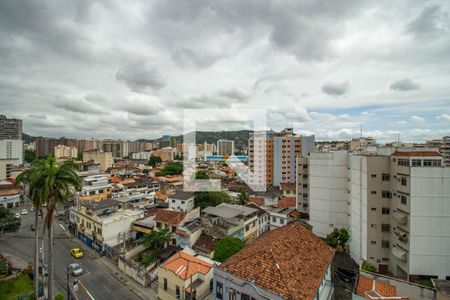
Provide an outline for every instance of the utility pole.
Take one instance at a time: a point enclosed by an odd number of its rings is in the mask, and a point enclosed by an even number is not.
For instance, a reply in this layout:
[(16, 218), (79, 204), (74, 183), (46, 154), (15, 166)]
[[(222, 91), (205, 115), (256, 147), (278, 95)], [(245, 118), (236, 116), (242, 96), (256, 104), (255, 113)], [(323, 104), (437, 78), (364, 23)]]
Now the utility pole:
[(70, 273), (69, 266), (66, 267), (67, 279), (67, 300), (70, 300)]

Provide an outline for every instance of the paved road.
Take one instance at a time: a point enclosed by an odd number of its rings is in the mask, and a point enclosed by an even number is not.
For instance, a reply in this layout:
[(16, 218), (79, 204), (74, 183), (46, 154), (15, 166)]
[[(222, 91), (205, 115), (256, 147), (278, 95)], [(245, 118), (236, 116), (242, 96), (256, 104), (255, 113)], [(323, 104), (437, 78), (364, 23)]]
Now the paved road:
[[(96, 300), (100, 300), (104, 299), (111, 300), (116, 299), (120, 300), (131, 299), (140, 299), (134, 294), (103, 267), (95, 258), (90, 251), (85, 251), (85, 257), (77, 260), (70, 255), (70, 249), (80, 245), (80, 241), (73, 237), (69, 238), (65, 233), (59, 222), (55, 218), (54, 231), (55, 241), (54, 252), (55, 289), (66, 294), (66, 274), (65, 270), (67, 265), (73, 262), (80, 262), (85, 273), (78, 277), (80, 280)], [(23, 205), (19, 208), (13, 210), (16, 212), (21, 211), (24, 207), (28, 209), (28, 215), (22, 216), (22, 225), (19, 231), (15, 233), (0, 235), (0, 252), (8, 252), (17, 256), (27, 262), (32, 262), (33, 252), (33, 241), (34, 233), (30, 228), (31, 224), (34, 223), (34, 213), (30, 213), (30, 205)], [(41, 218), (37, 229), (42, 233), (42, 220)], [(47, 241), (44, 237), (44, 247), (47, 248)]]

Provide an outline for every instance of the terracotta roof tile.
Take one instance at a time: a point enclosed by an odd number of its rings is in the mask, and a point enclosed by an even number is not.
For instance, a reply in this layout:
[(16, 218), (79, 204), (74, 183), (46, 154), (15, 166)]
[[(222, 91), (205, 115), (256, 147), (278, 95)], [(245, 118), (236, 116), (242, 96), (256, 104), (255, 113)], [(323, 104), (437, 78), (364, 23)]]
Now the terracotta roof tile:
[(330, 264), (334, 254), (333, 249), (327, 245), (320, 239), (300, 224), (292, 223), (283, 227), (267, 232), (258, 238), (251, 244), (221, 264), (220, 268), (237, 276), (255, 283), (263, 288), (271, 291), (288, 299), (312, 299), (320, 285), (324, 274)]
[(161, 267), (171, 271), (183, 280), (186, 280), (197, 273), (206, 274), (211, 270), (212, 264), (181, 251), (179, 251), (174, 255), (164, 262)]
[(214, 249), (215, 245), (216, 244), (218, 240), (215, 238), (209, 235), (202, 233), (193, 246), (193, 249), (203, 253), (210, 253), (215, 250)]
[(277, 207), (283, 208), (287, 207), (291, 207), (295, 208), (296, 206), (296, 198), (294, 197), (286, 197), (288, 198), (279, 199), (278, 202)]
[(253, 203), (259, 206), (261, 206), (265, 205), (265, 199), (261, 197), (254, 197), (250, 196), (247, 202), (248, 203)]
[(405, 157), (409, 156), (409, 157), (413, 156), (413, 157), (432, 156), (442, 156), (439, 152), (433, 151), (397, 151), (393, 153), (392, 156), (400, 157), (404, 156)]
[[(366, 299), (378, 299), (379, 296), (382, 296), (384, 300), (394, 299), (388, 297), (398, 297), (397, 295), (396, 286), (383, 282), (379, 280), (374, 280), (368, 277), (360, 275), (358, 283), (356, 294)], [(403, 297), (401, 298), (394, 298), (401, 300), (408, 300), (408, 297)], [(370, 292), (375, 292), (371, 298)]]
[(155, 217), (155, 221), (165, 223), (171, 225), (177, 226), (181, 224), (181, 223), (184, 219), (186, 215), (186, 213), (180, 212), (164, 209), (156, 209), (150, 212), (147, 212), (147, 215), (150, 216), (154, 215)]

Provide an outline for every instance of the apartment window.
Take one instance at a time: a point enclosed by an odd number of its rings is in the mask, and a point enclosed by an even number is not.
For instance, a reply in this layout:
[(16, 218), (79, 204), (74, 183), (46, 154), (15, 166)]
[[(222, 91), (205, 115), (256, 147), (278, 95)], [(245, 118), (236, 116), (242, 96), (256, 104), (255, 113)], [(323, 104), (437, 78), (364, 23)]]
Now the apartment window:
[(176, 226), (172, 226), (172, 232), (176, 232)]
[(172, 200), (172, 203), (175, 203), (175, 200)]
[(371, 241), (371, 245), (376, 245), (376, 241)]
[(167, 290), (167, 280), (165, 277), (163, 280), (163, 287), (166, 292)]
[(389, 258), (382, 258), (382, 261), (389, 261)]
[(388, 199), (392, 198), (392, 193), (389, 191), (382, 191), (382, 198), (388, 198)]
[(175, 245), (176, 245), (176, 239), (172, 239), (172, 244)]
[(378, 176), (375, 174), (371, 174), (371, 178), (376, 178)]
[(400, 195), (401, 204), (406, 205), (407, 203), (407, 199), (406, 195)]
[(249, 225), (246, 225), (245, 227), (245, 231), (249, 231), (250, 228)]
[(272, 218), (272, 222), (276, 222), (276, 217), (274, 215)]
[(86, 225), (88, 229), (91, 229), (91, 223), (89, 222), (87, 222)]
[(381, 231), (384, 232), (389, 232), (390, 230), (390, 224), (381, 224)]
[(372, 211), (376, 211), (377, 209), (373, 207), (371, 209)]
[(371, 191), (371, 194), (374, 195), (378, 192), (375, 191)]
[(390, 242), (387, 240), (382, 240), (381, 243), (382, 243), (381, 246), (383, 248), (390, 248)]
[(389, 181), (390, 179), (390, 174), (382, 174), (382, 181)]
[(180, 299), (180, 288), (177, 284), (176, 289), (176, 298), (179, 299)]
[(412, 164), (413, 168), (415, 166), (421, 166), (421, 159), (412, 159)]
[(157, 228), (161, 228), (162, 226), (162, 224), (158, 222), (157, 223)]
[(427, 159), (423, 160), (423, 166), (439, 166), (441, 165), (441, 161), (440, 160), (430, 159)]
[(385, 214), (389, 215), (390, 213), (390, 208), (386, 207), (383, 207), (382, 210), (382, 214), (387, 215)]
[(242, 293), (241, 296), (241, 300), (250, 300), (250, 296), (246, 294)]
[(185, 201), (183, 200), (182, 199), (181, 204), (185, 204)]
[(284, 219), (280, 218), (280, 222), (283, 226), (284, 222)]
[(403, 186), (407, 186), (407, 178), (405, 177), (401, 177), (401, 185)]
[(102, 234), (102, 230), (99, 228), (97, 228), (97, 232), (100, 236)]
[(216, 297), (219, 299), (223, 299), (223, 287), (222, 283), (217, 281), (216, 284)]
[(405, 166), (409, 166), (409, 160), (407, 159), (398, 159), (398, 165)]
[(210, 292), (213, 291), (214, 280), (212, 279), (210, 280), (210, 284), (209, 288)]

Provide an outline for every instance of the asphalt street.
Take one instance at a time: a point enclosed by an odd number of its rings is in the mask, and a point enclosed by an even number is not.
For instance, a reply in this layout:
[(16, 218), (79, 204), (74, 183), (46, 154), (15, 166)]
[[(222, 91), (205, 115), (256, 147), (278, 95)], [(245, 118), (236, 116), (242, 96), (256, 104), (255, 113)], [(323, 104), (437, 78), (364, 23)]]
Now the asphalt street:
[[(77, 277), (92, 295), (96, 299), (116, 299), (120, 300), (131, 299), (140, 299), (126, 287), (98, 262), (91, 251), (84, 251), (85, 256), (80, 259), (73, 258), (70, 254), (70, 248), (79, 247), (82, 243), (74, 237), (68, 237), (65, 233), (63, 224), (55, 219), (54, 222), (54, 269), (55, 289), (60, 292), (66, 294), (67, 281), (66, 268), (71, 263), (76, 262), (80, 263), (83, 269), (83, 274)], [(15, 208), (12, 212), (19, 212), (25, 207), (28, 211), (28, 215), (21, 215), (22, 221), (22, 225), (18, 232), (7, 234), (0, 236), (0, 252), (8, 252), (18, 257), (27, 262), (32, 262), (34, 242), (34, 233), (31, 229), (31, 224), (34, 223), (34, 213), (30, 211), (30, 205), (25, 204), (19, 208)], [(38, 228), (41, 238), (42, 236), (42, 225), (43, 219), (40, 217)], [(44, 248), (47, 249), (47, 241), (44, 236)], [(82, 250), (86, 249), (86, 246), (81, 246)], [(40, 247), (42, 243), (42, 239), (40, 239)], [(47, 264), (47, 257), (44, 258)], [(45, 257), (47, 251), (44, 251)]]

